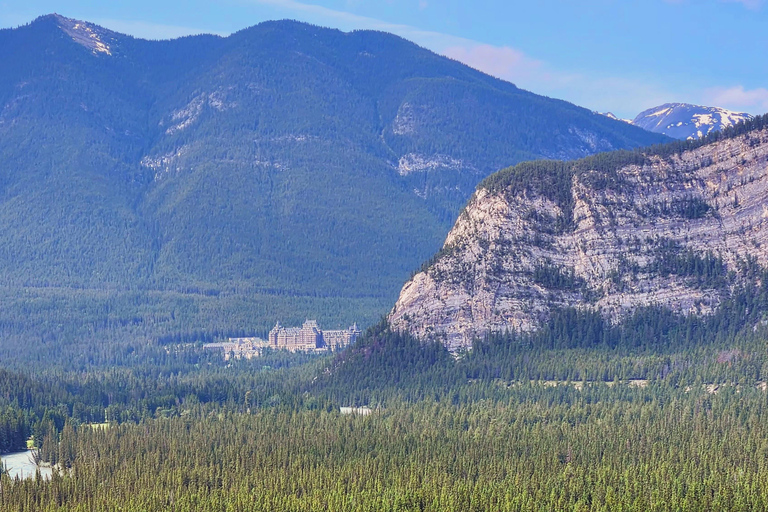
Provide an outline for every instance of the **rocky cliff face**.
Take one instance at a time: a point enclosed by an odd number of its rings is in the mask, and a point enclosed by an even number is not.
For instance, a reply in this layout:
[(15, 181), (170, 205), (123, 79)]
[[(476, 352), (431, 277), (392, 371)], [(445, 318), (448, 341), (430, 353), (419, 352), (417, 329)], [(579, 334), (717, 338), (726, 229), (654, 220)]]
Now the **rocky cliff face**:
[(656, 154), (620, 153), (567, 163), (522, 164), (494, 175), (479, 187), (448, 236), (440, 253), (405, 285), (389, 318), (391, 325), (421, 338), (439, 338), (452, 350), (470, 346), (473, 338), (495, 331), (536, 329), (555, 306), (595, 310), (615, 322), (641, 306), (664, 306), (683, 314), (708, 314), (729, 292), (761, 266), (768, 265), (768, 131), (764, 126), (740, 135), (733, 134), (698, 147), (657, 150)]

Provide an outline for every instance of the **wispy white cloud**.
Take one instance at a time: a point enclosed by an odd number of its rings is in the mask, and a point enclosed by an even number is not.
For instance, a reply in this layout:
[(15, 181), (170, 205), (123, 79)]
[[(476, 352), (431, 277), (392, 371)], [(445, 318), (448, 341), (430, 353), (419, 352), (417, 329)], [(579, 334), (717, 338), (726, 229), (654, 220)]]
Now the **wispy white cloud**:
[(718, 106), (732, 110), (748, 112), (754, 114), (760, 114), (768, 112), (768, 89), (764, 88), (747, 89), (743, 86), (740, 85), (726, 88), (711, 88), (702, 92), (702, 103)]
[[(468, 39), (437, 32), (423, 30), (409, 25), (393, 23), (344, 11), (333, 9), (318, 5), (301, 2), (294, 0), (243, 0), (247, 3), (269, 6), (289, 12), (301, 14), (310, 22), (320, 25), (332, 25), (343, 30), (354, 30), (358, 29), (377, 30), (393, 33), (431, 49), (462, 45), (469, 43), (478, 44)], [(422, 0), (418, 5), (424, 8), (428, 7), (426, 0)]]
[(371, 18), (344, 11), (328, 8), (320, 5), (305, 3), (294, 0), (246, 0), (246, 3), (265, 5), (296, 12), (312, 15), (339, 22), (350, 23), (357, 25), (362, 25), (366, 28), (373, 28), (381, 26), (399, 26), (401, 25), (392, 24)]
[(531, 78), (548, 78), (549, 72), (545, 70), (545, 63), (529, 57), (523, 52), (517, 49), (506, 46), (501, 47), (485, 44), (470, 44), (451, 46), (438, 50), (444, 55), (471, 66), (488, 74), (515, 82)]
[(486, 73), (509, 81), (523, 88), (544, 95), (566, 99), (576, 104), (604, 112), (610, 111), (621, 117), (632, 117), (643, 110), (668, 102), (684, 102), (719, 107), (756, 114), (768, 113), (768, 88), (748, 89), (740, 85), (728, 87), (716, 87), (683, 91), (675, 91), (650, 79), (603, 76), (592, 74), (559, 70), (542, 61), (530, 57), (518, 49), (468, 42), (464, 45), (443, 48), (442, 53)]
[[(762, 7), (766, 0), (719, 0), (720, 2), (725, 3), (735, 3), (742, 4), (746, 8), (752, 10), (758, 10)], [(689, 0), (664, 0), (664, 2), (672, 4), (682, 4), (687, 2)]]
[(722, 2), (731, 3), (739, 3), (748, 9), (753, 10), (759, 10), (762, 6), (765, 0), (721, 0)]
[(618, 77), (596, 77), (588, 74), (556, 69), (547, 63), (530, 56), (519, 49), (506, 46), (495, 46), (448, 34), (422, 30), (408, 25), (397, 24), (293, 0), (247, 0), (252, 3), (267, 5), (310, 16), (313, 23), (338, 26), (344, 30), (359, 29), (381, 30), (399, 35), (431, 50), (459, 61), (483, 72), (514, 83), (520, 87), (541, 94), (564, 99), (592, 109), (605, 111), (610, 110), (621, 116), (632, 116), (636, 113), (669, 100), (670, 95), (659, 86), (655, 86), (647, 80), (636, 80)]
[(605, 112), (611, 111), (620, 116), (629, 117), (647, 108), (669, 101), (671, 94), (663, 88), (648, 80), (596, 75), (557, 69), (545, 62), (531, 57), (517, 49), (509, 47), (501, 47), (471, 42), (467, 42), (463, 45), (451, 46), (437, 51), (468, 65), (478, 70), (516, 84), (520, 87), (540, 94), (564, 99), (585, 107)]
[[(641, 76), (637, 77), (610, 76), (559, 69), (516, 48), (491, 45), (452, 35), (422, 30), (408, 25), (396, 24), (295, 0), (246, 0), (254, 3), (268, 5), (311, 16), (314, 23), (335, 25), (345, 30), (358, 29), (380, 30), (394, 33), (441, 54), (445, 55), (481, 71), (516, 84), (520, 87), (544, 95), (565, 99), (579, 105), (599, 111), (611, 111), (621, 117), (632, 117), (638, 112), (669, 101), (691, 102), (756, 113), (768, 111), (768, 89), (746, 90), (742, 87), (717, 88), (681, 91), (670, 89), (654, 77)], [(723, 2), (737, 2), (750, 9), (759, 9), (766, 0), (719, 0)], [(688, 0), (664, 0), (671, 3), (684, 2)]]

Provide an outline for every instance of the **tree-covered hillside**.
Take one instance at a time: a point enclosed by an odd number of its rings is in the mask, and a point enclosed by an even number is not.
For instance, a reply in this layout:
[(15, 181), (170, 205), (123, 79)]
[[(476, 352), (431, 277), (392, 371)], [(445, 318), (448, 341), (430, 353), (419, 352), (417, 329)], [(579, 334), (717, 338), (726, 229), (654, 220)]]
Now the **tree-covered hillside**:
[[(748, 290), (709, 319), (676, 316), (655, 308), (617, 326), (607, 326), (599, 316), (566, 311), (542, 333), (479, 341), (471, 351), (454, 357), (440, 344), (422, 344), (409, 336), (390, 331), (384, 323), (369, 331), (356, 349), (333, 357), (269, 352), (264, 358), (225, 362), (217, 355), (186, 346), (146, 353), (130, 367), (18, 373), (0, 370), (0, 449), (21, 449), (30, 435), (40, 459), (53, 465), (51, 480), (15, 480), (0, 474), (2, 509), (26, 511), (99, 510), (153, 511), (284, 510), (764, 510), (768, 501), (768, 436), (766, 328), (762, 313), (768, 300), (767, 286)], [(342, 414), (345, 406), (357, 406), (358, 414)]]
[(17, 29), (0, 31), (0, 298), (0, 332), (7, 354), (22, 340), (68, 342), (205, 338), (228, 333), (260, 331), (279, 319), (289, 322), (317, 316), (324, 326), (337, 327), (355, 320), (368, 325), (387, 309), (410, 272), (438, 247), (456, 214), (480, 180), (501, 167), (526, 159), (578, 157), (598, 151), (659, 143), (663, 138), (575, 106), (526, 92), (389, 34), (368, 31), (348, 33), (285, 21), (264, 23), (226, 37), (200, 36), (168, 41), (144, 41), (52, 14)]

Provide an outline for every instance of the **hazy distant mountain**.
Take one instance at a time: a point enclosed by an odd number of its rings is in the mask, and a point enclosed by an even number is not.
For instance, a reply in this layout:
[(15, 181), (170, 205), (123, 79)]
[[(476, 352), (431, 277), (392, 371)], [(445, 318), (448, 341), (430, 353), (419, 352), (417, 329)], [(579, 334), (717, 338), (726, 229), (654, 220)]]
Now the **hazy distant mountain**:
[(51, 14), (17, 29), (0, 31), (0, 291), (7, 296), (0, 314), (0, 335), (29, 338), (29, 333), (61, 339), (103, 338), (102, 329), (152, 338), (193, 339), (198, 333), (249, 332), (275, 323), (317, 317), (326, 328), (371, 321), (384, 312), (411, 271), (437, 248), (477, 183), (496, 169), (527, 159), (576, 157), (618, 148), (629, 148), (661, 142), (666, 138), (561, 101), (538, 96), (386, 33), (366, 31), (347, 33), (289, 21), (267, 22), (224, 38), (208, 35), (165, 41), (139, 40), (86, 23)]
[(714, 131), (720, 130), (746, 120), (753, 119), (750, 114), (734, 112), (716, 107), (710, 107), (679, 103), (669, 103), (641, 112), (631, 123), (646, 130), (683, 140), (700, 138)]

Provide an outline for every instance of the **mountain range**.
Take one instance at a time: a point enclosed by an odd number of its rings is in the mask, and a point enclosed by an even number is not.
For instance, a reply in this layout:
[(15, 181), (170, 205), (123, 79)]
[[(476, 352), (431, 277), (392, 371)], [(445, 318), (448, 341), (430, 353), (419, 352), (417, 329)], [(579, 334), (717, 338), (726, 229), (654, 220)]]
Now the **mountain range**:
[(225, 37), (203, 35), (168, 41), (143, 41), (60, 15), (47, 15), (25, 26), (0, 32), (0, 294), (5, 305), (0, 316), (0, 333), (7, 339), (70, 340), (146, 339), (190, 340), (237, 332), (262, 332), (278, 319), (286, 323), (316, 316), (326, 328), (374, 321), (395, 299), (398, 287), (421, 262), (435, 251), (477, 183), (496, 170), (527, 159), (582, 157), (596, 152), (654, 144), (668, 139), (562, 101), (540, 97), (387, 33), (367, 31), (346, 33), (290, 21), (266, 22)]

